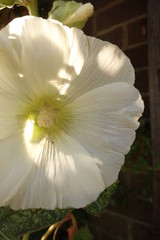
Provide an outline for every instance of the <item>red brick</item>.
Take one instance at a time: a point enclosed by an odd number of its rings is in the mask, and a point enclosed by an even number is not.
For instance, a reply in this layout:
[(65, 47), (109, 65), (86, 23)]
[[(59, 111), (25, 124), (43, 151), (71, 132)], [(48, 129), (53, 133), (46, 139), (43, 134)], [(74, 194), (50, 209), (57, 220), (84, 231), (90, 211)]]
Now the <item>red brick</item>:
[(147, 67), (148, 65), (148, 48), (146, 44), (145, 45), (139, 46), (125, 51), (125, 54), (130, 58), (131, 62), (132, 63), (134, 68), (136, 69), (137, 68)]
[(143, 115), (143, 117), (148, 119), (150, 116), (150, 109), (149, 100), (149, 96), (143, 96), (142, 98), (144, 102), (145, 107)]
[(135, 222), (133, 222), (131, 226), (131, 230), (132, 240), (149, 240), (153, 239), (153, 228), (154, 227), (145, 225)]
[[(138, 171), (138, 168), (135, 173), (134, 170), (130, 169), (132, 170), (126, 170), (125, 172), (121, 172), (120, 175), (119, 180), (120, 178), (120, 182), (126, 185), (134, 191), (135, 191), (136, 195), (137, 196), (141, 197), (145, 197), (145, 195), (143, 191), (146, 187), (147, 185), (149, 189), (150, 188), (152, 194), (152, 183), (153, 179), (152, 178), (152, 174), (148, 171)], [(137, 161), (137, 159), (133, 159), (132, 164), (136, 163)], [(146, 200), (150, 200), (147, 197), (146, 195)], [(141, 154), (141, 152), (138, 153)], [(148, 163), (149, 165), (151, 164), (149, 163)], [(146, 158), (145, 160), (147, 161)], [(130, 167), (131, 169), (131, 166)]]
[(143, 14), (146, 13), (147, 9), (147, 1), (145, 0), (125, 0), (127, 1), (123, 2), (120, 4), (108, 9), (104, 10), (104, 11), (97, 14), (97, 31), (100, 31), (109, 28), (113, 26), (134, 18)]
[(117, 28), (117, 29), (112, 31), (100, 36), (99, 38), (103, 40), (108, 41), (119, 46), (121, 48), (122, 48), (123, 38), (123, 32), (122, 28)]
[(152, 193), (152, 178), (149, 177), (147, 172), (141, 172), (133, 173), (130, 169), (130, 171), (126, 170), (128, 171), (122, 172), (120, 174), (120, 178), (119, 176), (120, 182), (119, 189), (118, 189), (116, 194), (115, 194), (114, 198), (116, 202), (114, 206), (109, 205), (109, 209), (115, 212), (117, 212), (127, 217), (131, 217), (131, 218), (150, 224), (154, 223), (153, 222), (153, 209), (152, 202), (150, 202), (148, 197), (143, 195), (143, 189), (147, 186), (145, 185), (150, 186), (151, 190), (151, 195)]
[(119, 236), (112, 236), (108, 234), (106, 230), (104, 232), (101, 228), (97, 228), (94, 224), (94, 227), (93, 225), (89, 225), (90, 230), (94, 238), (94, 240), (119, 240), (119, 238), (116, 238)]
[(139, 43), (147, 41), (147, 27), (146, 18), (139, 20), (129, 25), (128, 26), (128, 44), (129, 46), (133, 44)]
[(115, 206), (109, 206), (109, 209), (116, 212), (120, 213), (123, 216), (130, 217), (136, 220), (137, 220), (150, 224), (153, 222), (152, 210), (152, 205), (151, 203), (146, 201), (142, 199), (139, 199), (135, 197), (129, 197), (128, 200), (128, 204), (125, 206), (124, 207), (121, 203), (117, 202)]
[[(129, 174), (130, 182), (130, 186), (135, 190), (137, 195), (142, 197), (146, 197), (149, 201), (149, 196), (145, 196), (145, 192), (144, 191), (146, 188), (147, 186), (148, 192), (149, 190), (148, 195), (150, 192), (150, 197), (152, 194), (152, 189), (153, 191), (152, 186), (153, 182), (151, 181), (153, 181), (151, 173), (149, 172), (138, 173), (138, 171), (136, 174), (131, 171)], [(149, 205), (151, 205), (150, 203)], [(150, 209), (150, 206), (149, 207)], [(149, 217), (150, 219), (150, 216)]]
[[(94, 8), (95, 11), (100, 10), (98, 9), (105, 8), (103, 7), (110, 5), (108, 4), (113, 4), (113, 0), (78, 0), (78, 2), (87, 3), (89, 2), (93, 4)], [(117, 0), (116, 1), (114, 0), (114, 2), (117, 2)]]
[(106, 212), (101, 214), (100, 217), (98, 217), (88, 216), (87, 221), (93, 225), (95, 225), (100, 228), (101, 228), (104, 233), (106, 230), (106, 235), (113, 236), (118, 236), (122, 238), (123, 239), (127, 239), (128, 230), (127, 229), (127, 219), (125, 219), (122, 217), (118, 215), (113, 214), (112, 212), (107, 210)]
[(94, 35), (93, 32), (93, 15), (87, 22), (84, 28), (83, 29), (84, 33), (87, 35), (93, 36)]
[(147, 93), (149, 90), (148, 75), (148, 71), (146, 68), (145, 70), (137, 71), (135, 73), (136, 77), (135, 75), (135, 85), (138, 90), (142, 93)]

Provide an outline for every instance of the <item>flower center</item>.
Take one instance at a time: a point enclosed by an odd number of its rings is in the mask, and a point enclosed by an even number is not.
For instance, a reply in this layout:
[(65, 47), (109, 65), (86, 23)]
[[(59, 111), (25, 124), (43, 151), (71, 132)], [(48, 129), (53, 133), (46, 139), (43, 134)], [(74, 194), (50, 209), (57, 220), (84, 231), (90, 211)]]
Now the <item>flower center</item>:
[[(23, 120), (25, 120), (25, 129), (24, 133), (25, 137), (25, 141), (32, 143), (37, 143), (44, 139), (45, 138), (50, 141), (54, 141), (60, 137), (62, 131), (68, 132), (71, 127), (73, 120), (72, 110), (68, 104), (56, 96), (55, 98), (54, 96), (47, 94), (43, 94), (43, 95), (35, 97), (35, 98), (30, 100), (26, 106), (22, 106), (22, 108), (17, 117)], [(29, 135), (31, 137), (28, 137), (28, 133)]]
[(39, 115), (37, 117), (37, 123), (39, 127), (50, 128), (55, 122), (55, 116), (54, 112), (49, 109), (42, 109), (39, 113)]

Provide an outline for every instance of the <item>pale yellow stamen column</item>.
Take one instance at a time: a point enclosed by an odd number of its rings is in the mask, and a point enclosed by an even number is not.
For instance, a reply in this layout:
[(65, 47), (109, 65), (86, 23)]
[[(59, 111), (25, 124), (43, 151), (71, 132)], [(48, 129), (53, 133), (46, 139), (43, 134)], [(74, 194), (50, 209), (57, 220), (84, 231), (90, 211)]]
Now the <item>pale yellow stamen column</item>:
[(42, 109), (44, 110), (41, 110), (37, 118), (37, 124), (40, 126), (38, 127), (50, 128), (55, 122), (55, 116), (54, 112), (50, 111), (52, 110)]

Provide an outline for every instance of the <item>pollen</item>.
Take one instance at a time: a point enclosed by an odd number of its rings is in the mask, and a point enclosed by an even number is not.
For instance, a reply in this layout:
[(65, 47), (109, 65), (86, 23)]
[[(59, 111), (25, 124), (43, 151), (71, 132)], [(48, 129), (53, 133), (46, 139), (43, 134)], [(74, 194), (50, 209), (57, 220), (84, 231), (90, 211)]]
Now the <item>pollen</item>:
[(37, 117), (37, 123), (39, 127), (49, 128), (54, 125), (55, 121), (55, 116), (54, 112), (49, 109), (42, 109), (39, 113), (39, 115)]

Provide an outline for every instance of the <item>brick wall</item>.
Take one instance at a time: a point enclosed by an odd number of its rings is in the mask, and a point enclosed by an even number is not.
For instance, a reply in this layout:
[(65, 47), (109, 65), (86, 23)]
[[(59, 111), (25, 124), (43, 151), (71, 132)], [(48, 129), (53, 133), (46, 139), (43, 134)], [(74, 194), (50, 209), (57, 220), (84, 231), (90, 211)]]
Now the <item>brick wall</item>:
[[(149, 108), (149, 96), (148, 73), (148, 60), (147, 27), (147, 0), (94, 0), (90, 1), (94, 6), (96, 12), (85, 27), (84, 31), (88, 34), (117, 45), (121, 48), (130, 59), (135, 69), (136, 77), (136, 81), (135, 85), (141, 92), (145, 105), (145, 111), (142, 120), (142, 125), (145, 121), (145, 124), (149, 122), (150, 113)], [(147, 240), (152, 239), (153, 227), (153, 209), (151, 199), (149, 199), (143, 195), (142, 191), (146, 186), (152, 186), (152, 178), (148, 178), (148, 172), (144, 171), (137, 171), (136, 174), (128, 169), (126, 173), (121, 173), (120, 180), (132, 188), (137, 192), (135, 197), (133, 193), (129, 196), (127, 206), (124, 206), (117, 202), (115, 206), (109, 206), (104, 213), (99, 216), (101, 217), (92, 217), (88, 216), (88, 221), (92, 231), (96, 240)]]

